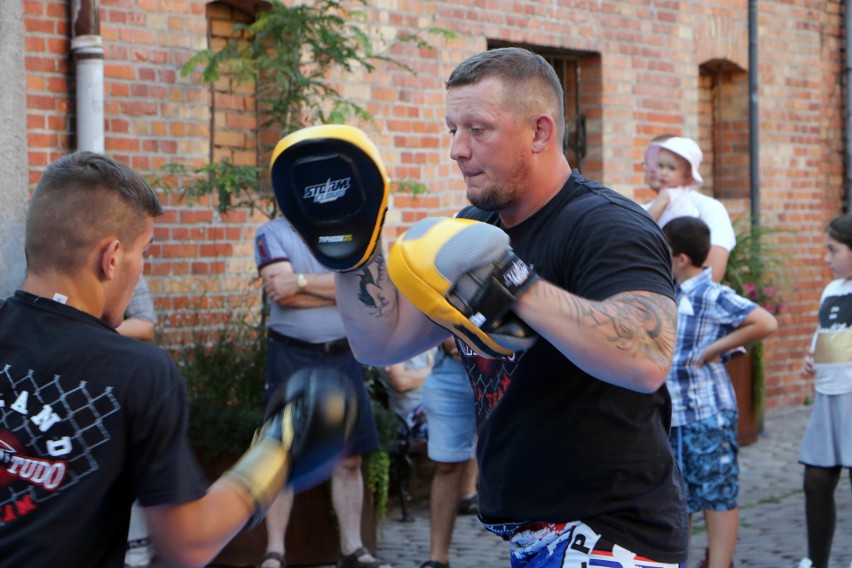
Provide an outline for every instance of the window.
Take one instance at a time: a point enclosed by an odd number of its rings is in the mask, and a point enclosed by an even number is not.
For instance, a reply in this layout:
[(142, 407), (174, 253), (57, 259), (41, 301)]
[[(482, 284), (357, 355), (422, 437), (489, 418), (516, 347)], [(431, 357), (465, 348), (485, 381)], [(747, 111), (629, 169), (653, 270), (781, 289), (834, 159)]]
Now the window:
[(701, 171), (705, 181), (704, 190), (720, 199), (748, 199), (750, 194), (749, 157), (749, 118), (748, 73), (730, 61), (722, 60), (712, 60), (701, 65), (699, 71), (699, 138), (704, 157)]
[(490, 41), (488, 45), (489, 49), (512, 46), (525, 48), (541, 55), (553, 66), (562, 84), (565, 100), (565, 138), (563, 142), (563, 150), (572, 168), (576, 169), (588, 177), (602, 179), (601, 142), (601, 119), (600, 56), (594, 53), (548, 47), (514, 44), (498, 41)]

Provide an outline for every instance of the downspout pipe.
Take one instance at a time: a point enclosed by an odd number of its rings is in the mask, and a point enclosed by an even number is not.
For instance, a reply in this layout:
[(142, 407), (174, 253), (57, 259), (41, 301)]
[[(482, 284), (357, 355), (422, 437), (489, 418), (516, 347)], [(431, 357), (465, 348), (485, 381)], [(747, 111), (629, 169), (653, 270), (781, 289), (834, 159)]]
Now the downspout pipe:
[(749, 161), (751, 220), (752, 227), (758, 227), (760, 223), (760, 188), (759, 165), (759, 116), (758, 51), (758, 31), (757, 0), (748, 0), (748, 48), (749, 70)]
[(846, 154), (845, 165), (846, 176), (845, 181), (845, 192), (843, 208), (844, 212), (852, 211), (852, 0), (845, 0), (844, 5), (845, 35), (845, 68), (846, 82), (845, 105), (846, 130), (845, 135), (845, 150)]
[(75, 64), (76, 84), (77, 149), (104, 153), (104, 55), (103, 42), (99, 32), (99, 0), (72, 0), (72, 32), (71, 49)]

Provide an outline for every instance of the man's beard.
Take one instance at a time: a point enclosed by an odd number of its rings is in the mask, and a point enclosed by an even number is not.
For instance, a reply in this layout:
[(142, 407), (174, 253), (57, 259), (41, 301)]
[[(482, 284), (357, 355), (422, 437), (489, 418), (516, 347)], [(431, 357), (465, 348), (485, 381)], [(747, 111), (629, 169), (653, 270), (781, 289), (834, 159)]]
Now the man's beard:
[(516, 199), (517, 192), (509, 188), (503, 188), (496, 186), (489, 186), (475, 196), (472, 195), (469, 189), (467, 193), (468, 200), (475, 206), (480, 209), (487, 211), (500, 211), (513, 203)]
[(515, 163), (509, 177), (509, 181), (501, 186), (493, 185), (484, 188), (474, 197), (468, 187), (467, 198), (472, 204), (480, 209), (487, 211), (499, 211), (505, 209), (514, 204), (521, 198), (522, 190), (515, 180), (521, 180), (525, 178), (526, 164), (519, 158)]

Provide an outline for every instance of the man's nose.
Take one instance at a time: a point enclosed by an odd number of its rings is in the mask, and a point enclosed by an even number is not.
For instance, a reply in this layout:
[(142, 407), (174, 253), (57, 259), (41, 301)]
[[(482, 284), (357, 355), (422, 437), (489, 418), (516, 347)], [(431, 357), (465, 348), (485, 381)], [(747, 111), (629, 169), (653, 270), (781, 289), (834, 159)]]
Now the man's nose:
[(450, 149), (450, 157), (455, 161), (469, 157), (469, 146), (462, 133), (457, 132), (453, 137)]

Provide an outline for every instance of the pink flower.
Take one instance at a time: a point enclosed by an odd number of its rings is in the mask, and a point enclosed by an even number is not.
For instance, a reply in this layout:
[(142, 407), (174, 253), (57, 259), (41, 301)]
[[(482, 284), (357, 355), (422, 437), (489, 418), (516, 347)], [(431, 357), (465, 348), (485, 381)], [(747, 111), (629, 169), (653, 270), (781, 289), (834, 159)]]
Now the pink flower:
[(743, 292), (749, 297), (753, 299), (757, 298), (757, 285), (749, 282), (743, 284)]
[(770, 286), (766, 286), (763, 290), (764, 295), (769, 298), (776, 298), (777, 294), (775, 287)]

